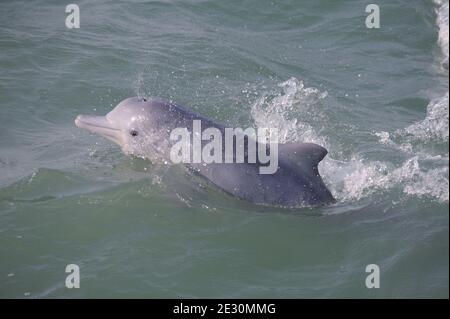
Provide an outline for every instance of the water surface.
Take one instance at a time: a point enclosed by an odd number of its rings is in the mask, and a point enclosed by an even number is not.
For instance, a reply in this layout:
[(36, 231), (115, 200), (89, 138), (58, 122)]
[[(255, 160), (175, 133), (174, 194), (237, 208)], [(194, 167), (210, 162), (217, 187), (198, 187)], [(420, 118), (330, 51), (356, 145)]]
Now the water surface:
[[(65, 5), (58, 1), (3, 1), (0, 11), (0, 297), (14, 298), (131, 297), (253, 297), (298, 298), (355, 297), (360, 298), (449, 297), (448, 42), (448, 1), (378, 1), (381, 12), (381, 29), (366, 29), (365, 24), (367, 1), (260, 1), (77, 1), (81, 11), (81, 28), (70, 30), (65, 27)], [(118, 147), (101, 138), (75, 128), (73, 121), (77, 114), (105, 114), (121, 100), (132, 95), (166, 97), (229, 126), (278, 127), (283, 141), (316, 142), (326, 147), (330, 153), (318, 168), (338, 202), (328, 207), (288, 209), (255, 206), (225, 194), (203, 180), (175, 166), (164, 166), (123, 155)], [(65, 289), (65, 266), (74, 263), (81, 267), (81, 289)], [(365, 266), (376, 263), (381, 269), (380, 289), (365, 288)]]

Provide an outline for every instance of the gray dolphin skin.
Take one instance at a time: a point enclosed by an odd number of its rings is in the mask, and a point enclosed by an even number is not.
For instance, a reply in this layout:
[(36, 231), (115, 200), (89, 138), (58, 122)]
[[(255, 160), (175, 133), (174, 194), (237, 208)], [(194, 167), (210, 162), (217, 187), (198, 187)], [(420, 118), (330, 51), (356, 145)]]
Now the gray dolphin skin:
[[(278, 167), (274, 174), (261, 174), (259, 168), (268, 164), (252, 163), (246, 159), (243, 163), (194, 163), (184, 164), (191, 170), (205, 178), (222, 190), (239, 198), (258, 204), (274, 206), (293, 207), (312, 206), (333, 203), (334, 199), (331, 193), (327, 188), (319, 174), (318, 163), (327, 155), (327, 150), (319, 145), (308, 143), (286, 143), (278, 145)], [(169, 158), (170, 149), (177, 141), (171, 141), (170, 134), (175, 128), (187, 128), (188, 132), (193, 132), (193, 120), (200, 120), (202, 133), (206, 128), (217, 128), (225, 137), (225, 126), (215, 122), (172, 102), (156, 98), (148, 99), (133, 97), (124, 100), (105, 116), (79, 115), (75, 121), (76, 126), (100, 135), (118, 144), (126, 154), (152, 159), (157, 158)], [(246, 135), (244, 144), (248, 147), (249, 139)], [(201, 141), (202, 146), (210, 141)]]

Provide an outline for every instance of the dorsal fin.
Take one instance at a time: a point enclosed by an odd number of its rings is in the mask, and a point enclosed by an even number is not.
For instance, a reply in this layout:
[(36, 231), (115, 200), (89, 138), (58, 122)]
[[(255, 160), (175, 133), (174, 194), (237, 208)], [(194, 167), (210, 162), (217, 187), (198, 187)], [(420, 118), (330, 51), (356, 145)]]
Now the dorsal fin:
[(313, 143), (299, 143), (287, 142), (289, 143), (280, 144), (278, 145), (279, 149), (279, 153), (281, 157), (291, 165), (299, 167), (308, 168), (312, 170), (316, 174), (318, 174), (318, 169), (317, 167), (320, 161), (327, 155), (328, 151), (323, 147)]

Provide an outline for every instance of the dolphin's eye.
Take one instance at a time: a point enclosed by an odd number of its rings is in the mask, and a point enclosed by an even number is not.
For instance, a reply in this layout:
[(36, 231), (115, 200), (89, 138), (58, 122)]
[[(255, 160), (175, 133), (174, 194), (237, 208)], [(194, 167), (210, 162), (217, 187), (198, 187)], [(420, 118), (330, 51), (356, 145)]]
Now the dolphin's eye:
[(130, 135), (134, 137), (137, 136), (138, 136), (138, 131), (134, 130), (131, 130), (130, 133)]

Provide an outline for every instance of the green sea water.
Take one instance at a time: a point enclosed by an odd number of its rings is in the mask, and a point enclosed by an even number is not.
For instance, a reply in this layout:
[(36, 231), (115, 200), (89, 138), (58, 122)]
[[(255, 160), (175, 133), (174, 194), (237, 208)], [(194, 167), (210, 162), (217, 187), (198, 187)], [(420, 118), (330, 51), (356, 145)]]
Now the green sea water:
[[(414, 0), (380, 0), (380, 29), (367, 29), (365, 7), (373, 1), (347, 0), (226, 1), (206, 0), (166, 1), (76, 1), (80, 9), (80, 29), (66, 29), (65, 2), (45, 0), (25, 1), (1, 1), (0, 6), (0, 297), (5, 298), (246, 298), (449, 298), (448, 1)], [(206, 181), (174, 165), (163, 165), (124, 155), (118, 146), (75, 127), (74, 120), (78, 114), (107, 114), (119, 101), (134, 95), (169, 98), (219, 122), (235, 127), (278, 127), (282, 141), (314, 142), (325, 146), (330, 153), (318, 168), (338, 203), (324, 207), (289, 209), (257, 206), (229, 196)], [(65, 284), (67, 264), (77, 264), (80, 269), (80, 289), (67, 289)], [(368, 289), (365, 284), (368, 264), (378, 264), (380, 271), (380, 288)]]

